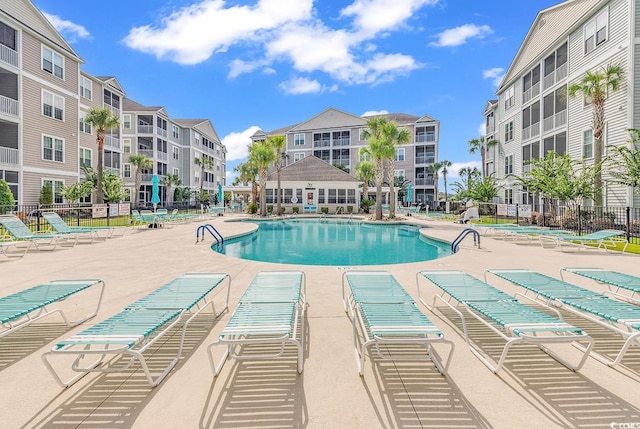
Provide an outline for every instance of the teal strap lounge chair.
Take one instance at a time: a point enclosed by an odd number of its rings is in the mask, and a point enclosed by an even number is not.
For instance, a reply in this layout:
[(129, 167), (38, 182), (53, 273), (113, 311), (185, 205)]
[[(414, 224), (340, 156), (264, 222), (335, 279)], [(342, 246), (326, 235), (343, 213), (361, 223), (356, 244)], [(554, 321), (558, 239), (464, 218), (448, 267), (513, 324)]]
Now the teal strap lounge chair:
[[(282, 356), (287, 344), (293, 344), (297, 349), (297, 371), (302, 374), (304, 363), (306, 294), (305, 274), (301, 271), (263, 271), (256, 275), (241, 298), (228, 323), (215, 341), (208, 346), (210, 362), (214, 377), (219, 374), (224, 364), (229, 357), (239, 360), (260, 359), (270, 359)], [(217, 346), (225, 346), (226, 349), (221, 359), (216, 363), (212, 351)], [(245, 349), (257, 344), (259, 348), (257, 352), (242, 353)], [(275, 350), (267, 349), (268, 345), (274, 346)]]
[(0, 253), (10, 259), (21, 258), (27, 253), (32, 244), (32, 241), (26, 241), (12, 240), (10, 241), (0, 241)]
[(91, 241), (102, 238), (109, 238), (114, 236), (117, 231), (118, 235), (122, 236), (126, 230), (124, 226), (119, 228), (107, 226), (102, 227), (98, 226), (87, 227), (83, 226), (70, 226), (55, 212), (43, 212), (42, 217), (46, 220), (56, 233), (63, 234), (77, 234), (80, 240), (84, 236)]
[(33, 233), (16, 215), (0, 215), (0, 223), (11, 236), (15, 240), (26, 240), (31, 241), (37, 250), (54, 250), (59, 245), (73, 247), (77, 243), (78, 239), (75, 234), (68, 234), (68, 235), (49, 233)]
[[(138, 360), (149, 384), (154, 387), (163, 380), (180, 359), (187, 329), (191, 321), (210, 306), (216, 318), (227, 309), (231, 282), (229, 275), (222, 273), (194, 273), (184, 275), (171, 281), (128, 306), (117, 314), (83, 331), (56, 343), (50, 351), (43, 354), (42, 359), (50, 373), (62, 387), (68, 387), (90, 372), (108, 373), (127, 370)], [(176, 354), (165, 366), (161, 373), (154, 376), (147, 363), (144, 353), (183, 321)], [(70, 356), (74, 357), (71, 369), (76, 375), (67, 380), (63, 380), (59, 371), (55, 369), (52, 360), (62, 356)], [(224, 302), (217, 310), (213, 299), (222, 293), (224, 297)], [(91, 362), (85, 362), (91, 356), (98, 356)]]
[(485, 273), (491, 273), (516, 285), (524, 288), (527, 292), (531, 292), (536, 300), (561, 308), (595, 323), (620, 335), (625, 341), (617, 355), (612, 359), (598, 353), (591, 351), (591, 355), (601, 362), (609, 366), (619, 365), (630, 346), (640, 346), (640, 307), (612, 299), (603, 294), (598, 293), (537, 272), (523, 269), (489, 269)]
[[(443, 303), (457, 314), (461, 319), (465, 340), (472, 353), (493, 372), (497, 373), (503, 366), (510, 348), (514, 345), (523, 343), (535, 345), (562, 364), (575, 371), (579, 370), (584, 364), (593, 346), (593, 339), (582, 330), (563, 321), (558, 317), (554, 317), (524, 304), (515, 297), (505, 293), (463, 271), (419, 271), (416, 278), (420, 302), (433, 311), (436, 307), (437, 300)], [(467, 313), (507, 342), (498, 360), (494, 361), (474, 345), (469, 335), (464, 313), (457, 308), (463, 306)], [(578, 364), (572, 364), (549, 348), (549, 344), (583, 342), (584, 353)], [(441, 294), (435, 294), (433, 302), (429, 303), (423, 298), (422, 289), (425, 285), (420, 279), (426, 279), (441, 290)]]
[[(59, 314), (68, 326), (72, 327), (92, 318), (97, 314), (101, 304), (105, 283), (98, 279), (80, 279), (76, 280), (53, 280), (5, 297), (0, 298), (0, 338), (53, 314)], [(60, 305), (61, 301), (77, 296), (81, 298), (80, 292), (86, 291), (94, 286), (99, 288), (97, 303), (94, 309), (88, 314), (74, 321), (69, 320), (64, 307)], [(84, 302), (86, 302), (86, 297), (82, 297)]]
[(602, 293), (606, 295), (610, 295), (640, 306), (640, 277), (620, 272), (598, 268), (589, 268), (563, 267), (560, 271), (561, 278), (564, 280), (564, 273), (569, 272), (590, 279), (607, 286), (610, 289)]
[(579, 250), (583, 248), (592, 247), (601, 248), (607, 250), (616, 247), (618, 243), (623, 243), (623, 247), (622, 252), (624, 253), (628, 244), (627, 240), (624, 238), (625, 232), (620, 230), (615, 230), (607, 229), (580, 236), (567, 234), (557, 235), (549, 235), (541, 236), (542, 242), (540, 243), (544, 246), (546, 242), (550, 242), (562, 250), (562, 244), (567, 244), (578, 245)]
[[(385, 271), (348, 271), (343, 274), (342, 287), (345, 312), (350, 313), (353, 329), (355, 354), (358, 371), (362, 377), (366, 353), (373, 349), (381, 359), (397, 361), (403, 360), (424, 361), (427, 354), (440, 373), (446, 374), (454, 349), (454, 343), (446, 339), (441, 331), (420, 311), (413, 299), (391, 274)], [(434, 347), (435, 343), (446, 344), (449, 350), (444, 364)], [(394, 346), (416, 346), (420, 349), (425, 348), (424, 352), (418, 353), (404, 348), (394, 354)]]

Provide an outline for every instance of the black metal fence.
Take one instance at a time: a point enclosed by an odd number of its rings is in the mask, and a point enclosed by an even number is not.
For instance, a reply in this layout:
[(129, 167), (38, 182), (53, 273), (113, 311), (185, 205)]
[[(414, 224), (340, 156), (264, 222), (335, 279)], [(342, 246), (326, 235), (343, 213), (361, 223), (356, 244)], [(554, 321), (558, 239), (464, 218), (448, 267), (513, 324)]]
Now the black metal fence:
[(491, 203), (479, 203), (479, 209), (480, 215), (485, 218), (490, 218), (496, 223), (515, 223), (521, 225), (536, 225), (556, 229), (568, 230), (580, 235), (587, 234), (606, 229), (623, 230), (629, 243), (640, 244), (640, 208), (613, 206), (598, 207), (572, 206), (564, 206), (546, 203), (539, 206), (537, 211), (530, 211), (529, 206), (516, 204), (512, 205), (503, 205)]

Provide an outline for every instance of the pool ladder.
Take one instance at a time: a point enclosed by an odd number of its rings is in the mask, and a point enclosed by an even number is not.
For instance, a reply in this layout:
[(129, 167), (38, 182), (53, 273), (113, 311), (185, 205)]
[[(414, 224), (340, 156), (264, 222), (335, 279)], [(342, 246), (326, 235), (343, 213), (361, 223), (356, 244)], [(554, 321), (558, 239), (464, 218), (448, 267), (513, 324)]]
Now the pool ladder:
[(474, 244), (480, 249), (480, 235), (478, 231), (474, 229), (470, 228), (465, 228), (459, 235), (451, 244), (451, 249), (452, 253), (457, 253), (459, 245), (466, 236), (473, 233), (474, 239)]
[(224, 238), (214, 226), (210, 224), (206, 224), (198, 226), (196, 233), (196, 244), (199, 242), (204, 240), (205, 236), (205, 231), (207, 231), (215, 238), (217, 249), (224, 245)]

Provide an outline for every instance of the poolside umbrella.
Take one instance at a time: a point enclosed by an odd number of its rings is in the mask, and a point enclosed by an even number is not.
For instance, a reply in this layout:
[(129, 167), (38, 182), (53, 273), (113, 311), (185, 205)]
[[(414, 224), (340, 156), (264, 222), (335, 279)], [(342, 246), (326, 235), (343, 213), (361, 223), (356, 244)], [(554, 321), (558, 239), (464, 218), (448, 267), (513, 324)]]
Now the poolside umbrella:
[(219, 205), (223, 205), (221, 204), (223, 200), (222, 185), (220, 184), (218, 184), (218, 195), (217, 197)]
[(152, 185), (152, 191), (151, 202), (153, 203), (154, 207), (154, 212), (156, 209), (156, 205), (160, 202), (159, 193), (159, 180), (158, 175), (154, 174), (151, 179)]

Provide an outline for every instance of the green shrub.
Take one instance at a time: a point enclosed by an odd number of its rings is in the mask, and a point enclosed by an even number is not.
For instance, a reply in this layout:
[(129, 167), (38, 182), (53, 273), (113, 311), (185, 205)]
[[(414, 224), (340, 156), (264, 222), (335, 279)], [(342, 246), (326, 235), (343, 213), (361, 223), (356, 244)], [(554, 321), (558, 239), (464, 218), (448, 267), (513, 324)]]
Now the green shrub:
[(324, 214), (328, 214), (329, 210), (329, 208), (327, 207), (322, 207), (321, 209), (321, 213)]
[(298, 214), (299, 212), (299, 207), (297, 206), (293, 206), (292, 209), (292, 213)]
[(250, 214), (256, 214), (258, 210), (258, 208), (257, 204), (253, 203), (251, 203), (247, 205), (247, 212)]
[(274, 209), (273, 205), (267, 205), (267, 212), (270, 216), (273, 212), (273, 208)]
[(353, 212), (354, 207), (350, 205), (348, 205), (347, 208), (347, 212), (350, 214), (354, 213)]
[(15, 202), (13, 195), (6, 181), (0, 178), (0, 214), (4, 214), (9, 211), (13, 210)]
[(48, 182), (43, 185), (40, 192), (39, 200), (39, 204), (42, 205), (52, 205), (53, 203), (53, 191), (52, 186), (50, 182)]
[(285, 207), (281, 207), (280, 210), (280, 215), (284, 215), (286, 211), (286, 208)]

